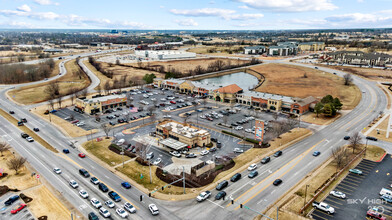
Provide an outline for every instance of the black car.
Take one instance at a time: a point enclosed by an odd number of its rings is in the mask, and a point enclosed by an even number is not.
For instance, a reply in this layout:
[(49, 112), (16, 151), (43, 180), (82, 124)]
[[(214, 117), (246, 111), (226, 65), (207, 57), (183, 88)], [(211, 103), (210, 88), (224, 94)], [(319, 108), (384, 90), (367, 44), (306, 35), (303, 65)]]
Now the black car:
[(258, 171), (254, 171), (256, 170), (253, 171), (248, 174), (249, 179), (250, 178), (253, 178), (257, 176), (258, 175)]
[(372, 141), (377, 141), (378, 139), (374, 137), (368, 136), (365, 138)]
[(39, 128), (33, 128), (34, 131), (37, 132), (39, 131)]
[(213, 152), (217, 151), (217, 148), (215, 147), (211, 147), (213, 148), (209, 148), (211, 149), (208, 151)]
[(268, 157), (263, 158), (261, 161), (262, 164), (265, 164), (269, 162), (270, 161), (270, 157), (266, 156)]
[(88, 215), (88, 219), (91, 220), (99, 220), (98, 216), (94, 213), (92, 212), (91, 211)]
[(236, 123), (231, 123), (231, 126), (235, 126), (235, 127), (239, 125)]
[(217, 139), (215, 138), (211, 138), (212, 143), (213, 142), (217, 142)]
[(276, 179), (273, 183), (273, 185), (277, 186), (281, 184), (283, 181), (280, 179)]
[(108, 192), (109, 189), (108, 188), (105, 184), (101, 183), (99, 183), (98, 186), (100, 190), (104, 192)]
[(217, 194), (216, 194), (215, 198), (216, 200), (220, 200), (220, 199), (225, 197), (226, 196), (226, 192), (225, 191), (221, 191)]
[(79, 169), (79, 173), (83, 176), (87, 178), (88, 177), (90, 177), (90, 174), (88, 173), (89, 172), (84, 169)]
[(24, 123), (27, 123), (27, 119), (26, 118), (22, 118), (20, 121)]
[(230, 182), (235, 182), (239, 180), (240, 178), (241, 180), (241, 174), (239, 173), (237, 173), (233, 175), (230, 180), (232, 181)]
[(114, 191), (110, 191), (108, 194), (110, 198), (114, 200), (116, 202), (117, 202), (121, 201), (121, 197), (115, 192)]
[(118, 107), (117, 110), (124, 110), (120, 107)]
[(21, 133), (21, 137), (24, 138), (30, 137), (29, 136), (29, 135), (25, 133)]
[(221, 142), (217, 141), (216, 144), (217, 148), (221, 148), (222, 145)]
[(67, 154), (70, 153), (69, 149), (63, 149), (63, 153)]
[(229, 181), (225, 180), (221, 182), (216, 186), (216, 190), (220, 191), (221, 190), (227, 187), (228, 186), (228, 182)]
[(12, 205), (15, 201), (19, 199), (19, 197), (20, 196), (16, 195), (11, 197), (6, 201), (5, 202), (4, 204), (7, 206)]
[(115, 125), (115, 123), (111, 121), (108, 123), (113, 126)]
[(10, 114), (14, 114), (16, 112), (12, 111), (9, 111)]
[(345, 135), (344, 140), (349, 140), (350, 138), (350, 136), (346, 136)]
[(278, 151), (274, 153), (274, 157), (278, 157), (282, 155), (283, 152), (282, 151)]
[(118, 119), (118, 123), (124, 123), (124, 120), (122, 119)]

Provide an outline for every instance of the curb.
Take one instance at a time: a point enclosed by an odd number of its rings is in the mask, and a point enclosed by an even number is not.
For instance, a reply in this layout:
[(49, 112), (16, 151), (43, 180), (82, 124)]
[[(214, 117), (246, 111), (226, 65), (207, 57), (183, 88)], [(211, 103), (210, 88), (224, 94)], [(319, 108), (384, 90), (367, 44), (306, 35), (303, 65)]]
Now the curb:
[(387, 152), (385, 152), (383, 156), (377, 161), (374, 162), (380, 162), (384, 159), (387, 154)]

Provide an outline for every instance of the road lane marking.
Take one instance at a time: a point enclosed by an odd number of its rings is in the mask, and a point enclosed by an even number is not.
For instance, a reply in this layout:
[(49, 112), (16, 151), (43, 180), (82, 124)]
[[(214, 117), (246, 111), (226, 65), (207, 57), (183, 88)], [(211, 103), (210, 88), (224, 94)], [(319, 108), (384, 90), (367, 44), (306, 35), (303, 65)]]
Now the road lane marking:
[[(326, 139), (322, 139), (322, 140), (295, 158), (289, 162), (287, 163), (276, 171), (251, 188), (241, 195), (235, 199), (235, 201), (239, 200), (242, 197), (251, 191), (256, 187), (264, 182), (268, 179), (268, 177), (272, 176), (277, 173), (281, 170), (283, 169), (294, 161), (300, 158), (301, 158), (298, 162), (294, 164), (294, 166), (300, 161), (313, 149), (318, 145), (324, 141)], [(267, 187), (273, 183), (270, 183), (260, 191), (255, 194), (249, 199), (244, 203), (241, 204), (244, 204), (253, 198), (257, 195)], [(228, 207), (232, 204), (230, 203), (226, 206)], [(236, 209), (240, 208), (239, 207), (238, 205)], [(286, 172), (282, 175), (283, 176)]]
[(223, 209), (224, 209), (224, 207), (215, 202), (214, 202), (209, 199), (205, 199), (208, 201), (218, 206)]

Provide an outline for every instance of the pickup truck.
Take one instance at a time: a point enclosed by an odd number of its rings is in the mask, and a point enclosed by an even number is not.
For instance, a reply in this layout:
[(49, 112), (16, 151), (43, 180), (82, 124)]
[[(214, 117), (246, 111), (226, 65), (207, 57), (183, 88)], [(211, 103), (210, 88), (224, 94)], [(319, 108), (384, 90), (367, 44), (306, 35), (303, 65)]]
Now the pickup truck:
[(329, 214), (334, 214), (335, 211), (334, 208), (323, 202), (314, 202), (313, 201), (312, 206), (315, 208), (323, 211), (328, 213)]

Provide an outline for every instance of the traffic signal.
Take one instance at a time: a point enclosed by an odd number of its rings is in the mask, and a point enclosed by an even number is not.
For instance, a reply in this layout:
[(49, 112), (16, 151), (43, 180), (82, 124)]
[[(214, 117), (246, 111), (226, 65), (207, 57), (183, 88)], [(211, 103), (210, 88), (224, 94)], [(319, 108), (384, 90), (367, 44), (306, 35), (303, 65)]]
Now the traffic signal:
[(231, 204), (234, 204), (234, 200), (231, 200)]
[(151, 197), (151, 193), (149, 193), (149, 197)]
[(243, 204), (240, 204), (240, 208), (243, 208)]
[(143, 195), (140, 195), (140, 201), (144, 200), (143, 199)]
[(164, 187), (162, 187), (162, 190), (164, 190)]

